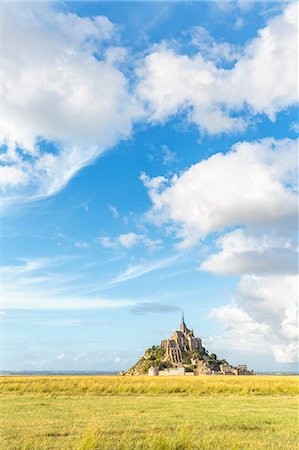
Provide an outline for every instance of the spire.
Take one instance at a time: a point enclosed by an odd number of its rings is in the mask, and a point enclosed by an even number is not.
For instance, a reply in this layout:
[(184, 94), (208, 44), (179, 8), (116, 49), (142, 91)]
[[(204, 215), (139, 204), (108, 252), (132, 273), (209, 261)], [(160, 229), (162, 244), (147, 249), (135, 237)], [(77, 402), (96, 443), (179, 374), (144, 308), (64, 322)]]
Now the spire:
[(184, 319), (184, 312), (182, 309), (182, 319), (181, 323), (180, 328), (181, 331), (185, 331), (186, 327), (187, 329)]

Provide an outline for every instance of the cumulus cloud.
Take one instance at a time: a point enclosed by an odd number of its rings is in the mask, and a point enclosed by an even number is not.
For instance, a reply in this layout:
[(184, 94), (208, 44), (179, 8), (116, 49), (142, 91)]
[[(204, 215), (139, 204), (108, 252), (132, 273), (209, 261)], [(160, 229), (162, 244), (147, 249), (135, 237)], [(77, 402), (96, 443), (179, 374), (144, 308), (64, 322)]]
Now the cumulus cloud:
[[(217, 42), (202, 27), (190, 30), (193, 42), (199, 49), (195, 56), (176, 53), (167, 42), (157, 46), (138, 64), (136, 88), (132, 93), (126, 78), (118, 66), (127, 56), (126, 49), (114, 45), (115, 26), (105, 17), (100, 16), (84, 18), (72, 13), (60, 12), (50, 4), (24, 5), (21, 9), (9, 2), (4, 7), (3, 33), (5, 37), (3, 52), (3, 126), (1, 162), (4, 167), (1, 175), (3, 192), (6, 196), (8, 204), (17, 199), (36, 199), (57, 193), (77, 172), (119, 141), (131, 136), (133, 123), (146, 117), (141, 105), (146, 104), (150, 121), (162, 121), (182, 111), (187, 111), (189, 120), (210, 133), (229, 132), (233, 130), (244, 130), (247, 118), (244, 108), (254, 114), (264, 113), (273, 120), (278, 112), (297, 102), (297, 43), (296, 4), (287, 5), (283, 13), (270, 19), (266, 27), (259, 31), (258, 36), (240, 50), (228, 43)], [(230, 68), (223, 67), (219, 62), (222, 58), (235, 64)], [(285, 74), (281, 78), (282, 67)], [(170, 154), (164, 156), (169, 161)]]
[(190, 247), (211, 233), (230, 227), (241, 225), (254, 227), (268, 225), (282, 226), (296, 221), (297, 213), (297, 200), (295, 192), (296, 170), (298, 164), (297, 157), (297, 141), (288, 140), (276, 141), (272, 139), (265, 139), (260, 141), (251, 143), (245, 142), (236, 144), (227, 154), (218, 153), (205, 160), (193, 165), (179, 176), (176, 175), (169, 180), (163, 177), (150, 179), (143, 174), (141, 178), (148, 190), (152, 203), (152, 207), (148, 214), (149, 219), (158, 223), (168, 223), (175, 227), (176, 236), (182, 240), (180, 247)]
[[(265, 323), (255, 321), (248, 313), (236, 305), (229, 305), (218, 308), (215, 308), (210, 311), (209, 316), (210, 318), (219, 320), (224, 325), (224, 335), (222, 335), (220, 339), (224, 339), (223, 345), (227, 347), (230, 346), (234, 346), (238, 349), (240, 345), (245, 346), (244, 350), (252, 350), (253, 346), (257, 349), (262, 347), (263, 342), (267, 337), (271, 327)], [(219, 341), (218, 345), (222, 345)]]
[(166, 120), (168, 117), (184, 111), (189, 111), (189, 119), (199, 125), (202, 129), (207, 130), (211, 133), (216, 133), (233, 129), (244, 129), (243, 119), (232, 118), (224, 114), (212, 99), (219, 71), (213, 62), (206, 60), (199, 52), (193, 59), (186, 55), (180, 55), (163, 43), (157, 50), (146, 57), (143, 65), (139, 68), (138, 73), (140, 80), (137, 90), (139, 97), (148, 104), (149, 119), (154, 122)]
[[(241, 59), (236, 64), (229, 77), (227, 86), (232, 89), (223, 90), (224, 100), (228, 102), (230, 106), (248, 104), (255, 113), (264, 113), (273, 120), (278, 112), (298, 102), (298, 44), (297, 40), (298, 28), (298, 7), (297, 3), (291, 3), (285, 9), (282, 14), (271, 19), (266, 27), (259, 31), (259, 35), (248, 44)], [(282, 80), (281, 73), (282, 69), (285, 75)]]
[(272, 352), (276, 362), (286, 363), (295, 362), (298, 357), (298, 309), (297, 300), (298, 276), (294, 275), (282, 276), (247, 276), (241, 278), (240, 284), (233, 303), (229, 305), (212, 309), (209, 317), (218, 319), (224, 326), (224, 334), (215, 342), (218, 346), (227, 345), (242, 347), (245, 351), (253, 346), (261, 352)]
[(135, 245), (136, 245), (140, 237), (138, 234), (132, 232), (130, 233), (122, 234), (118, 237), (118, 241), (120, 244), (122, 246), (126, 248), (130, 248)]
[(298, 263), (298, 257), (296, 244), (286, 237), (277, 237), (265, 234), (261, 235), (247, 234), (243, 230), (239, 229), (226, 234), (217, 240), (216, 245), (221, 249), (219, 253), (214, 254), (201, 264), (200, 269), (210, 272), (222, 275), (250, 274), (254, 273), (265, 274), (270, 274), (297, 273)]
[[(203, 131), (215, 133), (245, 130), (246, 122), (244, 107), (249, 108), (251, 114), (265, 114), (273, 121), (278, 112), (298, 102), (297, 35), (297, 5), (293, 3), (287, 6), (282, 14), (270, 19), (266, 27), (260, 30), (257, 36), (244, 47), (242, 51), (227, 43), (217, 43), (201, 26), (191, 30), (192, 41), (200, 50), (193, 56), (180, 54), (172, 48), (172, 44), (165, 42), (155, 48), (146, 58), (138, 73), (139, 77), (138, 93), (141, 99), (147, 102), (151, 121), (162, 121), (182, 111), (187, 111), (189, 121), (194, 122)], [(232, 68), (223, 67), (216, 62), (222, 59), (236, 61)], [(280, 76), (283, 69), (284, 77)]]
[(58, 12), (49, 4), (32, 5), (27, 4), (20, 8), (13, 4), (6, 4), (4, 8), (3, 33), (5, 37), (3, 65), (3, 136), (2, 145), (6, 146), (6, 152), (1, 154), (2, 163), (6, 166), (2, 173), (4, 191), (13, 194), (21, 185), (29, 198), (38, 198), (58, 192), (75, 173), (121, 139), (130, 136), (134, 119), (139, 115), (141, 110), (134, 98), (129, 92), (125, 76), (114, 65), (115, 59), (105, 58), (106, 47), (115, 32), (115, 26), (105, 17), (100, 16), (87, 18), (80, 17), (75, 14)]
[(224, 333), (213, 341), (213, 347), (221, 349), (222, 345), (234, 348), (254, 349), (266, 353), (272, 352), (277, 362), (294, 362), (296, 357), (298, 326), (297, 303), (298, 271), (298, 261), (296, 227), (298, 210), (297, 199), (297, 174), (298, 167), (297, 142), (288, 139), (279, 141), (272, 139), (266, 139), (251, 143), (245, 142), (236, 144), (227, 154), (215, 154), (208, 159), (195, 164), (182, 173), (171, 178), (159, 177), (151, 179), (142, 173), (141, 178), (148, 191), (153, 205), (147, 215), (148, 219), (159, 225), (167, 225), (169, 230), (180, 240), (180, 248), (190, 248), (210, 236), (220, 235), (214, 244), (221, 250), (208, 256), (199, 269), (222, 275), (241, 275), (241, 281), (231, 304), (211, 310), (211, 317), (220, 320), (224, 326)]

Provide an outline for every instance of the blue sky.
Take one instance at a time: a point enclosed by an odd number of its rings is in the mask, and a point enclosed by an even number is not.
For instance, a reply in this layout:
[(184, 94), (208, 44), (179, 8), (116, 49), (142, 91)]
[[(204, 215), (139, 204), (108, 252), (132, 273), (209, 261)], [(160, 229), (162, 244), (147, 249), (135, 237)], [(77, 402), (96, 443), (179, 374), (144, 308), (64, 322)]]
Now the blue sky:
[(179, 324), (182, 308), (187, 322), (202, 339), (207, 348), (234, 364), (245, 363), (256, 370), (296, 370), (297, 343), (297, 185), (298, 88), (297, 83), (297, 11), (295, 3), (197, 2), (84, 2), (80, 3), (24, 3), (20, 9), (13, 3), (2, 4), (4, 27), (2, 32), (4, 64), (1, 142), (2, 220), (1, 224), (2, 294), (2, 369), (7, 370), (120, 370), (129, 368), (146, 349), (169, 335)]

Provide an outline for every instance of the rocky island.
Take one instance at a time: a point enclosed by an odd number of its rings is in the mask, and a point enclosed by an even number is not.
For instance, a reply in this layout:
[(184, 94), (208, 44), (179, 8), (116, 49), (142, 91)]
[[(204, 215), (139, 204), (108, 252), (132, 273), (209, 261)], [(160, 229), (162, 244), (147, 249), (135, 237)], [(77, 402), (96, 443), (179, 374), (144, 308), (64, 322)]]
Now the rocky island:
[(210, 353), (202, 346), (202, 340), (194, 335), (193, 330), (188, 329), (185, 322), (183, 314), (179, 330), (174, 331), (170, 339), (162, 340), (161, 345), (155, 345), (148, 349), (138, 362), (127, 371), (125, 375), (144, 375), (148, 374), (149, 376), (186, 375), (253, 375), (253, 370), (247, 369), (246, 365), (231, 366), (225, 359), (218, 359), (215, 353)]

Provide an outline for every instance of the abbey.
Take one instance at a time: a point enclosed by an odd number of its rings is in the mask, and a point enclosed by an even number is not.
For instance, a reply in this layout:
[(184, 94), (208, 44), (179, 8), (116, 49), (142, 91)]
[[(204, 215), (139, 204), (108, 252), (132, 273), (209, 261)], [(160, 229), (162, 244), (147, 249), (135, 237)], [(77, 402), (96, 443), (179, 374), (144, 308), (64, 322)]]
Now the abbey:
[(200, 338), (195, 336), (193, 330), (188, 328), (185, 322), (183, 313), (179, 330), (175, 330), (169, 339), (162, 340), (160, 346), (155, 345), (148, 349), (135, 365), (126, 372), (126, 375), (140, 375), (147, 374), (150, 376), (187, 375), (191, 376), (200, 375), (252, 375), (253, 371), (249, 369), (244, 364), (236, 366), (232, 366), (224, 359), (218, 359), (216, 354), (208, 352), (203, 346)]
[(200, 353), (204, 352), (201, 339), (194, 336), (193, 330), (189, 330), (186, 325), (184, 319), (184, 315), (182, 315), (182, 321), (180, 325), (180, 330), (174, 332), (171, 338), (166, 340), (162, 340), (161, 345), (162, 348), (165, 349), (165, 356), (169, 358), (173, 365), (177, 365), (181, 364), (183, 360), (183, 353), (194, 352)]

